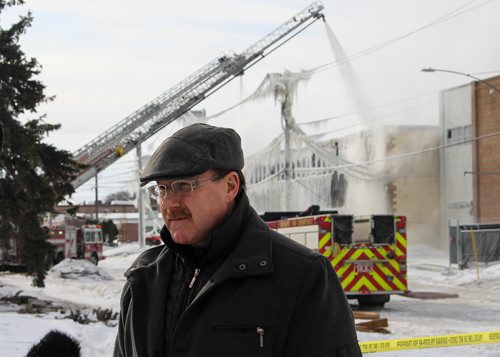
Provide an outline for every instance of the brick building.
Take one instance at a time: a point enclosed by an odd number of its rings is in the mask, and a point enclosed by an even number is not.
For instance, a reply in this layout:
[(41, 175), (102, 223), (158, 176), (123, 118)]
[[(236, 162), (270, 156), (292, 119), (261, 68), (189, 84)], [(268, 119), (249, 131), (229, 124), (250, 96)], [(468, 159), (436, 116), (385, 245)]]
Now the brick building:
[(500, 76), (490, 78), (443, 91), (440, 96), (441, 110), (441, 145), (445, 146), (440, 155), (441, 175), (441, 204), (443, 216), (443, 224), (447, 226), (448, 222), (454, 225), (457, 221), (462, 224), (485, 223), (500, 223), (500, 91), (496, 90), (491, 87), (500, 88)]
[[(474, 217), (478, 223), (500, 222), (500, 92), (496, 91), (483, 83), (479, 85), (476, 81), (474, 87), (473, 106), (474, 110), (472, 120), (473, 129), (472, 127), (473, 136), (481, 139), (474, 142), (472, 156), (473, 172), (476, 172), (473, 176), (474, 197), (473, 206)], [(500, 75), (487, 81), (497, 88), (500, 88)]]

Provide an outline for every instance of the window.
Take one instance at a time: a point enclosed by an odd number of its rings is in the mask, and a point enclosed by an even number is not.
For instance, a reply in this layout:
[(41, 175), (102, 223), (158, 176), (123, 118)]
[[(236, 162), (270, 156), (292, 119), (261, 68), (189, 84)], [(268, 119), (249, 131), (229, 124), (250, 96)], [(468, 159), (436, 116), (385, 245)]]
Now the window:
[(102, 232), (98, 230), (97, 231), (91, 230), (86, 230), (85, 233), (85, 243), (89, 243), (102, 242)]
[(448, 129), (447, 130), (447, 144), (459, 143), (467, 140), (471, 138), (471, 125), (467, 125), (465, 126), (461, 126)]

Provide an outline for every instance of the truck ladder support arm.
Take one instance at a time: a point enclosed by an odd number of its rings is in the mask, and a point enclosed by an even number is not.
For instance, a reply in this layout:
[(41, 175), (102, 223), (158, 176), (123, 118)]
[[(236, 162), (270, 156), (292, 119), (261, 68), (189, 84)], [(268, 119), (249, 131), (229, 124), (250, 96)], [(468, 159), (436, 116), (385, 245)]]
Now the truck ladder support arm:
[(259, 41), (255, 43), (240, 54), (220, 56), (134, 112), (75, 152), (73, 156), (77, 162), (87, 165), (72, 182), (73, 186), (77, 188), (98, 173), (172, 122), (188, 111), (207, 97), (264, 57), (266, 49), (272, 51), (273, 46), (277, 48), (280, 41), (283, 41), (293, 33), (323, 17), (321, 12), (324, 6), (316, 1), (291, 18)]

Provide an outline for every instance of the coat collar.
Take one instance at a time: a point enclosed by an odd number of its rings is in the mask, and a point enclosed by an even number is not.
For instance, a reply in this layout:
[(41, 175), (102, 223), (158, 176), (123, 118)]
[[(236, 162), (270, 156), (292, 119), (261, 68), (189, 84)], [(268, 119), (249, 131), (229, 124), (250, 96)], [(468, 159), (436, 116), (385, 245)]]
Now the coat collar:
[[(272, 255), (272, 242), (269, 229), (250, 205), (248, 198), (244, 192), (239, 199), (234, 210), (224, 224), (215, 230), (212, 235), (212, 242), (208, 250), (208, 254), (226, 253), (227, 258), (209, 281), (208, 287), (218, 284), (227, 278), (263, 275), (274, 272), (274, 267)], [(166, 266), (171, 266), (175, 255), (179, 253), (178, 249), (180, 245), (173, 242), (170, 248), (167, 243), (154, 261), (149, 260), (149, 264), (145, 263), (148, 259), (139, 260), (127, 271), (126, 276), (131, 277), (136, 274), (132, 272), (145, 268), (154, 276), (158, 276), (158, 272), (164, 271)], [(167, 240), (172, 238), (165, 226), (162, 230), (162, 239)], [(229, 252), (225, 252), (228, 246), (234, 249)], [(150, 250), (161, 249), (160, 246)], [(201, 293), (206, 290), (207, 286), (202, 289)]]
[(244, 201), (239, 204), (247, 205), (248, 211), (248, 215), (246, 221), (241, 223), (241, 236), (237, 246), (217, 271), (199, 292), (193, 301), (193, 303), (208, 291), (221, 284), (226, 280), (230, 278), (242, 278), (246, 277), (271, 274), (274, 270), (272, 254), (272, 243), (268, 226), (264, 223), (249, 204), (248, 199), (244, 194)]
[[(224, 265), (228, 262), (231, 266), (230, 270), (236, 273), (236, 275), (257, 273), (255, 274), (260, 274), (267, 271), (272, 265), (271, 244), (267, 227), (260, 219), (256, 213), (250, 205), (247, 195), (244, 192), (237, 200), (234, 210), (221, 226), (218, 227), (211, 233), (209, 246), (201, 252), (192, 247), (175, 243), (165, 225), (161, 231), (161, 237), (167, 247), (172, 251), (178, 254), (189, 264), (198, 267), (206, 263), (210, 264), (220, 259), (225, 259), (225, 257), (229, 257)], [(204, 255), (200, 259), (200, 253)]]

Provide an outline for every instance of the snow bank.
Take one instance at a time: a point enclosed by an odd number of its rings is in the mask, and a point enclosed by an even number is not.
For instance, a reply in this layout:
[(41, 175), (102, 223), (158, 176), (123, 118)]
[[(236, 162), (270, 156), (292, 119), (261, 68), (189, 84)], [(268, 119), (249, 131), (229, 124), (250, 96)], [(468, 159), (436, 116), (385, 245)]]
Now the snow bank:
[(91, 263), (90, 261), (81, 259), (79, 260), (69, 259), (65, 259), (58, 264), (51, 268), (48, 275), (53, 278), (57, 278), (79, 280), (83, 281), (88, 280), (96, 281), (101, 280), (112, 280), (112, 277), (97, 266)]
[(138, 243), (125, 243), (117, 247), (105, 247), (103, 254), (105, 257), (124, 256), (132, 255), (136, 255), (145, 250), (152, 247), (142, 247), (142, 249)]

